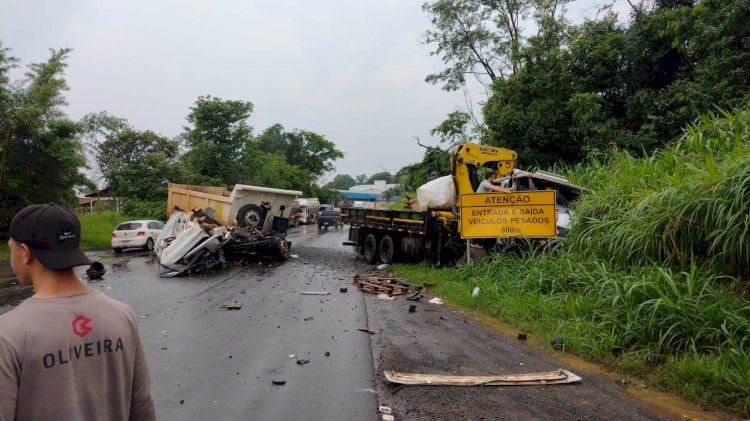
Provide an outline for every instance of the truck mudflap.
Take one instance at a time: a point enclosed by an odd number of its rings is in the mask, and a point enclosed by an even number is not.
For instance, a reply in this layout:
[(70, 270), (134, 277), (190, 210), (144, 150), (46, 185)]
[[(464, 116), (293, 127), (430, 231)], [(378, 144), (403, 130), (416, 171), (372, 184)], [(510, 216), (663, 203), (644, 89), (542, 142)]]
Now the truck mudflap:
[(173, 277), (226, 268), (230, 262), (249, 263), (261, 261), (272, 262), (283, 262), (289, 258), (291, 245), (286, 239), (284, 233), (264, 234), (255, 227), (246, 227), (234, 226), (229, 229), (217, 221), (207, 217), (203, 210), (197, 209), (192, 212), (175, 212), (167, 223), (157, 241), (156, 254), (162, 266), (168, 269), (161, 274), (162, 277)]

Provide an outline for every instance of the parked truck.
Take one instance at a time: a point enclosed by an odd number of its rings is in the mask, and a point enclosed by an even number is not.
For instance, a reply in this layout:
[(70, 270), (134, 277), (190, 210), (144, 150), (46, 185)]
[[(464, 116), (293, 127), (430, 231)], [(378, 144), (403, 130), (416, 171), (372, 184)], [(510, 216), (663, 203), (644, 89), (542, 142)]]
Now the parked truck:
[(317, 216), (321, 205), (318, 198), (300, 198), (294, 201), (294, 214), (293, 216), (299, 224), (315, 224), (317, 220)]
[[(343, 244), (354, 246), (358, 256), (368, 263), (388, 263), (416, 258), (430, 258), (439, 265), (444, 261), (465, 259), (470, 254), (472, 259), (480, 258), (498, 247), (507, 247), (517, 239), (512, 235), (505, 235), (481, 238), (465, 236), (461, 224), (461, 201), (463, 195), (471, 195), (473, 201), (486, 203), (480, 210), (481, 215), (502, 215), (509, 211), (507, 206), (498, 200), (504, 193), (474, 193), (480, 184), (479, 169), (484, 168), (494, 173), (496, 179), (504, 181), (508, 187), (514, 187), (516, 191), (548, 191), (543, 196), (552, 198), (552, 215), (546, 215), (558, 225), (557, 232), (544, 234), (547, 239), (563, 232), (559, 224), (567, 222), (567, 203), (577, 198), (583, 189), (558, 176), (525, 172), (515, 169), (517, 155), (514, 151), (482, 145), (464, 143), (456, 146), (451, 155), (451, 181), (453, 192), (449, 206), (438, 209), (410, 210), (387, 210), (352, 208), (342, 209), (346, 222), (350, 225), (348, 241)], [(515, 200), (511, 194), (507, 199)]]
[(169, 276), (199, 272), (203, 270), (225, 267), (228, 261), (287, 260), (291, 244), (285, 237), (295, 198), (302, 192), (236, 184), (231, 192), (222, 187), (169, 184), (167, 208), (170, 216), (155, 244), (154, 250), (162, 265), (170, 269)]

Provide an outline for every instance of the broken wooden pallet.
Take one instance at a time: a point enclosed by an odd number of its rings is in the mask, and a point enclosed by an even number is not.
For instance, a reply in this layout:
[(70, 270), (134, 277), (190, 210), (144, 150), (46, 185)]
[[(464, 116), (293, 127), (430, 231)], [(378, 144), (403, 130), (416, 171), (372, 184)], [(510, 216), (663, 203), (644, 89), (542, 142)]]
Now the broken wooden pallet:
[(365, 292), (377, 294), (398, 295), (406, 294), (411, 290), (419, 290), (422, 288), (404, 282), (398, 278), (373, 274), (375, 275), (366, 275), (353, 277), (353, 284), (360, 290)]
[(528, 385), (543, 385), (573, 383), (582, 381), (582, 378), (571, 372), (562, 368), (555, 371), (535, 373), (499, 375), (471, 376), (443, 375), (408, 373), (401, 373), (390, 371), (384, 371), (384, 375), (389, 382), (407, 385), (441, 385), (464, 386), (505, 386)]

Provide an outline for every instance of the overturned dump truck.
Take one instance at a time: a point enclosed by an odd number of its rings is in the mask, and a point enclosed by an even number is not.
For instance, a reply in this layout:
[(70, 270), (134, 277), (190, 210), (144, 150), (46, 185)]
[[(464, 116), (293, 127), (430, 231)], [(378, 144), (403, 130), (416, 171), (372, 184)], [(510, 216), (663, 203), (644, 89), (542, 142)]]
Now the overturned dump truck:
[(170, 216), (155, 244), (154, 250), (162, 266), (169, 269), (161, 275), (170, 277), (224, 268), (230, 263), (247, 263), (261, 261), (285, 261), (289, 255), (291, 243), (286, 240), (286, 233), (294, 201), (303, 192), (237, 184), (231, 192), (222, 187), (169, 184), (168, 211)]

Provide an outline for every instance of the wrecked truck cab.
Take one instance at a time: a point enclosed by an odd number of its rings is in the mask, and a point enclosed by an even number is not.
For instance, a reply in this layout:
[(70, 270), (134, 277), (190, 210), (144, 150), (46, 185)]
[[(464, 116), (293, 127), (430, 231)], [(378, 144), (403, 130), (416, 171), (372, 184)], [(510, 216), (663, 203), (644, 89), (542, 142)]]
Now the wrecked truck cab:
[(556, 193), (556, 211), (557, 237), (565, 237), (570, 229), (572, 216), (570, 206), (573, 202), (577, 201), (580, 196), (586, 193), (592, 193), (589, 189), (572, 183), (566, 178), (560, 175), (541, 170), (533, 172), (518, 169), (514, 169), (512, 175), (504, 177), (500, 180), (500, 184), (505, 187), (511, 187), (516, 191), (541, 190), (554, 190)]
[(293, 201), (302, 192), (243, 185), (236, 185), (232, 192), (220, 187), (169, 184), (168, 209), (173, 212), (158, 239), (155, 250), (162, 266), (171, 270), (162, 275), (176, 276), (227, 267), (228, 261), (243, 263), (255, 261), (283, 261), (288, 259), (290, 244), (285, 237)]

